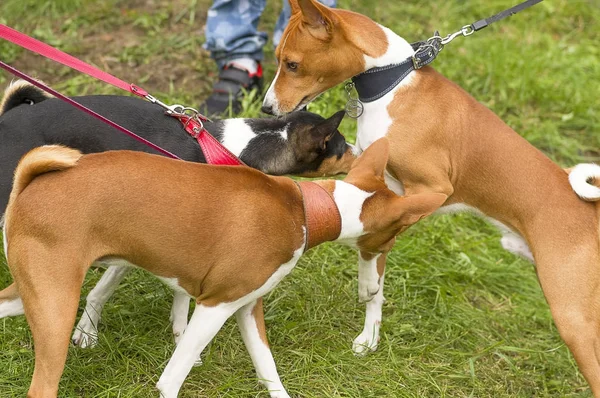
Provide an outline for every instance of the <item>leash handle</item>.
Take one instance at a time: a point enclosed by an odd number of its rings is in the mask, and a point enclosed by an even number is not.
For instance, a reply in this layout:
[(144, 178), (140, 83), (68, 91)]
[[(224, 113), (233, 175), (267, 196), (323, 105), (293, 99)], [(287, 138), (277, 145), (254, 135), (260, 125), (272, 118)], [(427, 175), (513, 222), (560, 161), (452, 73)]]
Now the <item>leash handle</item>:
[(22, 33), (3, 24), (0, 24), (0, 37), (12, 43), (48, 58), (86, 74), (141, 97), (145, 97), (148, 95), (147, 91), (139, 87), (121, 80), (110, 74), (92, 66), (72, 56), (49, 45)]
[(25, 80), (39, 88), (70, 104), (79, 109), (113, 127), (152, 148), (162, 154), (175, 159), (180, 159), (178, 156), (162, 148), (125, 128), (101, 115), (66, 96), (20, 71), (5, 63), (0, 60), (0, 67), (17, 76)]

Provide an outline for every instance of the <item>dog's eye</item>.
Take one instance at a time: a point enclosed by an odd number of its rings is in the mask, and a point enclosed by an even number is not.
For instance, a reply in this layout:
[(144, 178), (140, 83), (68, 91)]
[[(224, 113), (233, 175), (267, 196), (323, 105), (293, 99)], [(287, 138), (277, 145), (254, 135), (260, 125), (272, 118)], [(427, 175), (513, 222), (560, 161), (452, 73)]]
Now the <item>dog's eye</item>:
[(296, 62), (287, 62), (287, 68), (291, 71), (296, 71), (298, 67), (298, 63)]

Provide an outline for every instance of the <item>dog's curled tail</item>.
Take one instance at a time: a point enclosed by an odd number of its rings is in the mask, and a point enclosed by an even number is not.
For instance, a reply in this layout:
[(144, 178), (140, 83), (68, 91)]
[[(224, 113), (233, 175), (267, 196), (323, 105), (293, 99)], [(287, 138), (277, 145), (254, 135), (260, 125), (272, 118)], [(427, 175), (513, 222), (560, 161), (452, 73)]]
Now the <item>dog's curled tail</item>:
[(22, 157), (15, 171), (12, 191), (11, 192), (9, 202), (12, 202), (31, 182), (36, 177), (47, 172), (63, 170), (75, 166), (77, 161), (84, 155), (78, 150), (59, 145), (48, 145), (35, 148)]
[(600, 200), (600, 165), (592, 164), (579, 164), (570, 170), (569, 179), (572, 188), (580, 198), (586, 201), (596, 201)]
[(13, 187), (9, 197), (9, 201), (4, 216), (4, 234), (3, 234), (5, 250), (7, 249), (7, 230), (12, 212), (12, 208), (19, 194), (38, 176), (47, 172), (64, 170), (75, 166), (83, 154), (78, 150), (59, 145), (48, 145), (35, 148), (23, 156), (19, 162), (14, 174)]
[(0, 102), (0, 115), (1, 115), (18, 106), (24, 104), (32, 105), (54, 97), (25, 80), (20, 79), (15, 81), (14, 81), (6, 88), (2, 99)]

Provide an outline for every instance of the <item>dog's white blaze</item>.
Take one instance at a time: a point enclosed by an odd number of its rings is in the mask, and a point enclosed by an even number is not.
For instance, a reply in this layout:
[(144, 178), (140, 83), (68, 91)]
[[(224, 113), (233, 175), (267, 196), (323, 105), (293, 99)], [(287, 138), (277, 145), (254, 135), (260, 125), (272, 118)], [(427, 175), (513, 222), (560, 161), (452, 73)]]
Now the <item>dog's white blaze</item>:
[(588, 182), (589, 179), (594, 178), (600, 179), (600, 166), (595, 164), (579, 164), (571, 170), (569, 177), (569, 181), (576, 194), (581, 198), (588, 201), (595, 201), (600, 199), (600, 188), (593, 185)]
[(357, 238), (363, 234), (364, 230), (364, 226), (360, 219), (363, 206), (365, 200), (374, 194), (374, 192), (366, 192), (353, 185), (340, 181), (335, 181), (335, 188), (333, 194), (334, 200), (339, 210), (341, 218), (341, 233), (336, 241), (351, 244), (355, 243)]
[[(396, 34), (388, 28), (381, 25), (377, 24), (384, 32), (386, 36), (388, 44), (388, 47), (386, 51), (382, 56), (375, 58), (369, 56), (365, 54), (364, 56), (365, 64), (365, 70), (368, 70), (372, 68), (386, 66), (399, 63), (411, 57), (415, 52), (410, 44), (404, 39)], [(411, 83), (413, 77), (415, 72), (413, 71), (408, 74), (398, 86), (404, 86)]]
[(239, 118), (237, 119), (228, 119), (224, 121), (224, 126), (222, 140), (222, 144), (238, 158), (242, 152), (248, 145), (251, 140), (257, 136), (257, 135), (243, 118)]
[(263, 101), (263, 105), (272, 107), (274, 113), (278, 115), (278, 100), (275, 91), (274, 87), (279, 76), (282, 65), (280, 64), (278, 67), (276, 74), (267, 92)]
[(203, 350), (221, 328), (227, 319), (242, 307), (254, 301), (274, 288), (292, 270), (303, 253), (306, 242), (306, 231), (304, 231), (304, 242), (293, 254), (291, 259), (286, 263), (281, 265), (262, 286), (245, 296), (233, 302), (221, 303), (213, 307), (207, 307), (201, 304), (197, 306), (182, 338), (159, 380), (157, 386), (164, 398), (175, 398), (192, 366)]
[[(277, 96), (274, 88), (278, 78), (280, 74), (281, 69), (283, 66), (283, 62), (279, 62), (276, 74), (272, 82), (271, 83), (263, 101), (263, 105), (272, 107), (274, 114), (279, 115), (279, 106)], [(281, 45), (282, 51), (285, 47), (288, 38), (290, 33), (284, 38), (284, 39)]]

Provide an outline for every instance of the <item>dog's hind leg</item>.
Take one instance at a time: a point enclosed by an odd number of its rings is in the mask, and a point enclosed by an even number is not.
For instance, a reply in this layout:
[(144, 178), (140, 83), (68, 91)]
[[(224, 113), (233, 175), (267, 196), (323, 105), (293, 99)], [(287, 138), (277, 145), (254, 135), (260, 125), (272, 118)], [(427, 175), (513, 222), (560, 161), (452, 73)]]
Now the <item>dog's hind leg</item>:
[[(86, 299), (86, 306), (81, 318), (71, 339), (73, 344), (82, 348), (93, 347), (97, 344), (98, 338), (98, 326), (101, 318), (101, 314), (104, 306), (108, 300), (113, 294), (118, 286), (129, 272), (132, 268), (125, 265), (111, 265), (104, 273), (95, 287), (91, 290)], [(124, 261), (123, 264), (129, 264)]]
[(11, 268), (23, 302), (26, 317), (32, 333), (35, 350), (35, 366), (28, 397), (56, 397), (61, 376), (65, 365), (71, 332), (76, 317), (82, 283), (86, 268), (78, 264), (78, 256), (73, 254), (69, 255), (65, 250), (51, 250), (47, 247), (34, 241), (28, 241), (18, 253), (11, 252)]
[(264, 321), (263, 303), (261, 297), (259, 299), (239, 309), (236, 313), (236, 319), (242, 335), (243, 340), (250, 355), (258, 376), (259, 380), (269, 391), (271, 398), (289, 398), (289, 397), (280, 379), (267, 339)]
[(0, 292), (0, 318), (20, 315), (24, 314), (24, 310), (22, 301), (19, 295), (16, 284), (14, 283), (1, 291)]
[(538, 275), (543, 291), (549, 304), (554, 321), (561, 336), (573, 355), (581, 372), (588, 382), (595, 397), (600, 398), (600, 273), (599, 269), (600, 259), (597, 253), (597, 242), (589, 242), (592, 249), (586, 250), (586, 245), (577, 245), (569, 254), (548, 250), (536, 253)]

